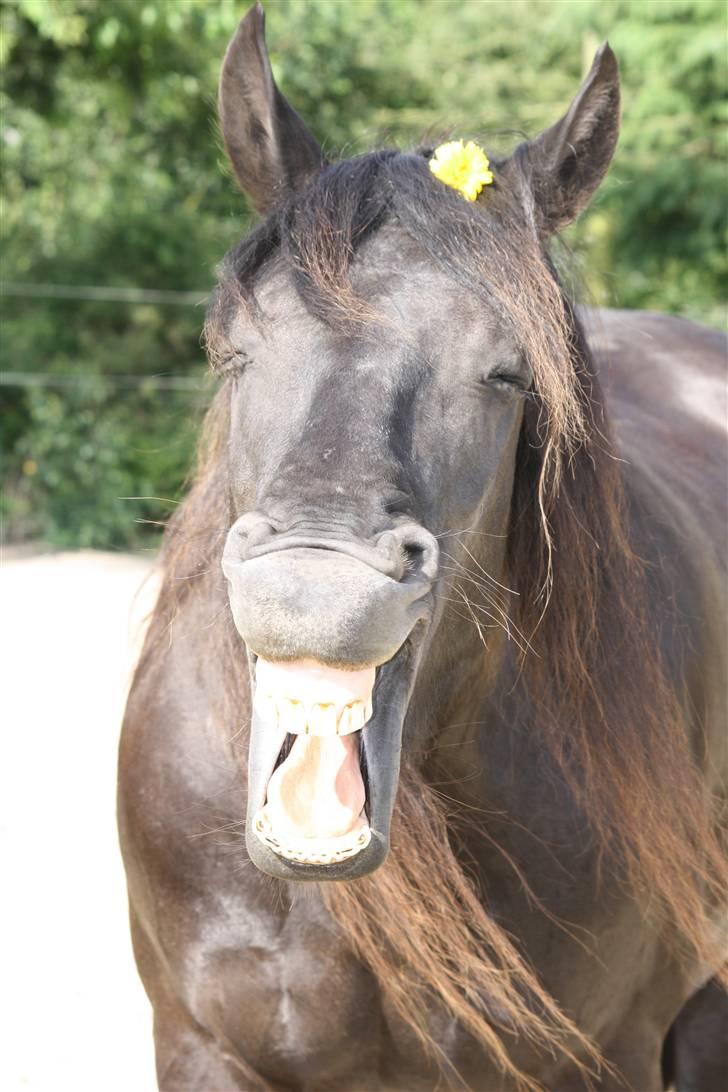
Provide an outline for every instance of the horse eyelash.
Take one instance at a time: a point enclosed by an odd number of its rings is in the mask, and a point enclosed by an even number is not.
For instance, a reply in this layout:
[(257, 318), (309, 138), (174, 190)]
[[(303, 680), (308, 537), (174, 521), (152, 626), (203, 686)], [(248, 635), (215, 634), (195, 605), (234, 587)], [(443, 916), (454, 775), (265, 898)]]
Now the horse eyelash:
[(215, 370), (218, 375), (224, 378), (239, 376), (248, 364), (251, 363), (251, 358), (243, 353), (239, 352), (231, 355), (221, 362)]
[(531, 392), (531, 385), (526, 383), (518, 376), (505, 372), (490, 375), (484, 379), (484, 385), (493, 384), (505, 387), (515, 391), (520, 394), (527, 394)]

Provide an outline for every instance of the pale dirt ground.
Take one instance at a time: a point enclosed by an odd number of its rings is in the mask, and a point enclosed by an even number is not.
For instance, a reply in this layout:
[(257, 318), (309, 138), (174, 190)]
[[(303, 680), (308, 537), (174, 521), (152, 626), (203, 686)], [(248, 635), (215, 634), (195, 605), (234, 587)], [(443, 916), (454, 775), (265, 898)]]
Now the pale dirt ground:
[(155, 1089), (149, 1005), (135, 971), (127, 928), (125, 887), (115, 828), (115, 763), (120, 720), (139, 626), (153, 602), (155, 587), (151, 580), (141, 589), (151, 562), (129, 556), (85, 551), (26, 557), (7, 553), (0, 568), (0, 694), (2, 713), (0, 769), (0, 819), (2, 955), (0, 998), (0, 1089), (9, 1092), (151, 1092)]

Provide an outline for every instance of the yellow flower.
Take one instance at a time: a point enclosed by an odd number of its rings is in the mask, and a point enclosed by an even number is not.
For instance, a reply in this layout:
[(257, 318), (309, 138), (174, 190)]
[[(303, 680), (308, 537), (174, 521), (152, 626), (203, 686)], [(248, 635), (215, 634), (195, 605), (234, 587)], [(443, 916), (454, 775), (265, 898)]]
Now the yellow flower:
[(475, 142), (458, 140), (449, 142), (439, 146), (435, 151), (429, 162), (430, 170), (439, 180), (457, 190), (469, 201), (475, 201), (484, 186), (492, 183), (494, 178), (487, 155)]

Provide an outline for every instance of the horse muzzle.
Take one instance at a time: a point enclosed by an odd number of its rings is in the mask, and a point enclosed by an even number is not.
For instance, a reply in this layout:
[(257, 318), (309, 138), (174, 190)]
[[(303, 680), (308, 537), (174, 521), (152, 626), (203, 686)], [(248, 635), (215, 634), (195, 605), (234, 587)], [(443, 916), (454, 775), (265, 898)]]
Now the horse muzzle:
[(351, 879), (375, 870), (387, 857), (392, 812), (397, 790), (404, 721), (432, 606), (433, 540), (425, 531), (419, 539), (429, 550), (428, 568), (401, 566), (398, 579), (361, 559), (357, 544), (341, 550), (328, 540), (325, 547), (294, 543), (242, 559), (238, 540), (231, 531), (223, 560), (233, 618), (250, 654), (253, 706), (249, 753), (246, 843), (251, 860), (264, 872), (285, 880)]

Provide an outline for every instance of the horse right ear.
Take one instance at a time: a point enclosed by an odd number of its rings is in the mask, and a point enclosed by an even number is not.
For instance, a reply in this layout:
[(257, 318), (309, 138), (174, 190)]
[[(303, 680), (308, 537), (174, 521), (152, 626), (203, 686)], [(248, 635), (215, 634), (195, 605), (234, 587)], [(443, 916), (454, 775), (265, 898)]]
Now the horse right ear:
[(221, 127), (226, 149), (239, 184), (259, 212), (264, 213), (290, 193), (300, 188), (325, 162), (319, 145), (302, 120), (278, 89), (274, 80), (266, 47), (264, 30), (265, 18), (262, 6), (258, 2), (243, 18), (225, 54), (220, 79), (218, 104)]
[(620, 96), (618, 63), (610, 46), (606, 42), (596, 54), (590, 71), (565, 116), (557, 123), (535, 139), (520, 146), (513, 157), (524, 166), (531, 185), (540, 231), (545, 237), (569, 224), (587, 204), (601, 182), (608, 168), (616, 146), (619, 128), (619, 112)]

